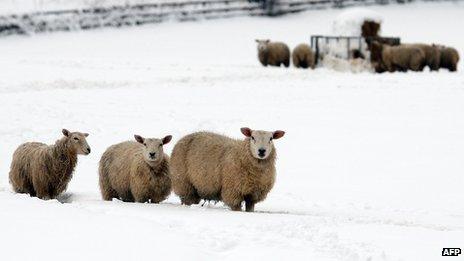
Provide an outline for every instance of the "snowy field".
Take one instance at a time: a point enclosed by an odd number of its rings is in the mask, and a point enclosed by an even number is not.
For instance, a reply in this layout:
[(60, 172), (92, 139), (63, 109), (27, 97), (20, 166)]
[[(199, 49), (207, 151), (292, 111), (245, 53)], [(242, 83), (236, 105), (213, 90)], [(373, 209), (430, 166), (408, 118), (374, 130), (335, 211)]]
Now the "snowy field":
[[(310, 34), (330, 34), (332, 19), (343, 10), (320, 10), (277, 18), (239, 18), (198, 22), (169, 23), (116, 30), (110, 29), (82, 32), (45, 34), (28, 37), (0, 38), (0, 105), (1, 136), (0, 147), (0, 260), (154, 260), (158, 258), (179, 260), (441, 260), (442, 247), (464, 247), (464, 68), (461, 60), (457, 74), (446, 71), (417, 73), (353, 74), (320, 69), (312, 71), (261, 67), (256, 58), (255, 38), (268, 38), (286, 41), (291, 47), (308, 40)], [(184, 135), (199, 130), (211, 130), (239, 138), (242, 126), (267, 130), (284, 129), (288, 134), (276, 142), (278, 153), (276, 184), (266, 200), (258, 204), (256, 213), (239, 213), (228, 210), (222, 204), (186, 207), (173, 195), (161, 205), (101, 201), (98, 186), (97, 164), (102, 153), (111, 144), (130, 139), (134, 133), (157, 137), (172, 133), (174, 143)], [(7, 179), (12, 153), (20, 143), (33, 140), (52, 143), (59, 138), (63, 127), (88, 132), (92, 154), (81, 157), (67, 193), (58, 200), (44, 201), (12, 193)], [(383, 35), (400, 36), (403, 42), (441, 43), (456, 47), (463, 57), (464, 39), (462, 32), (464, 4), (452, 3), (413, 4), (371, 7), (384, 16)], [(166, 148), (169, 153), (174, 145), (170, 144)]]

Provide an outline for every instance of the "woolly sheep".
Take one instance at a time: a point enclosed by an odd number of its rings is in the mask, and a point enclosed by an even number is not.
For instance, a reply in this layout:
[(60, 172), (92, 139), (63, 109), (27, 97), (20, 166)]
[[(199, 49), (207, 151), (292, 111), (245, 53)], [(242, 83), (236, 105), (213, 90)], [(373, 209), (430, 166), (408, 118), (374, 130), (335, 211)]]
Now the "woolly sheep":
[(440, 52), (440, 68), (445, 68), (449, 70), (450, 71), (457, 71), (457, 66), (459, 59), (459, 54), (458, 52), (455, 48), (443, 46), (433, 45), (433, 46), (438, 48)]
[(62, 132), (64, 137), (56, 141), (54, 145), (47, 145), (43, 143), (35, 142), (31, 142), (25, 143), (19, 146), (14, 153), (9, 174), (9, 179), (14, 191), (18, 193), (26, 193), (46, 200), (53, 199), (66, 190), (67, 186), (71, 179), (75, 167), (77, 163), (77, 155), (88, 155), (91, 150), (85, 138), (90, 134), (78, 132), (73, 132), (63, 129)]
[(422, 44), (409, 44), (406, 46), (410, 46), (419, 48), (424, 52), (425, 56), (425, 65), (427, 65), (431, 71), (438, 71), (440, 67), (440, 51), (438, 47), (432, 45)]
[(271, 65), (272, 66), (281, 66), (282, 63), (286, 67), (288, 67), (290, 63), (290, 52), (289, 47), (285, 44), (281, 42), (270, 42), (270, 40), (255, 40), (258, 44), (258, 56), (259, 60), (263, 66)]
[(365, 38), (372, 37), (378, 37), (381, 26), (380, 22), (365, 20), (362, 25), (361, 28), (361, 36)]
[(376, 42), (373, 42), (371, 46), (371, 60), (377, 72), (390, 71), (388, 72), (413, 70), (414, 71), (422, 71), (425, 65), (425, 53), (420, 48), (407, 45), (390, 46)]
[(305, 44), (298, 44), (294, 49), (292, 53), (292, 57), (293, 63), (296, 68), (310, 68), (314, 69), (315, 65), (315, 57), (313, 52), (309, 45)]
[(255, 203), (264, 200), (273, 186), (275, 178), (275, 167), (276, 151), (272, 141), (283, 137), (285, 132), (280, 130), (272, 132), (242, 128), (241, 132), (245, 135), (245, 140), (237, 140), (221, 135), (209, 132), (198, 132), (183, 137), (174, 147), (171, 157), (171, 172), (174, 192), (179, 196), (183, 204), (190, 205), (199, 203), (201, 199), (208, 200), (221, 200), (234, 211), (241, 211), (241, 204), (245, 200), (246, 211), (253, 212)]
[(169, 158), (163, 151), (163, 145), (169, 143), (173, 136), (168, 135), (162, 139), (144, 138), (138, 135), (134, 135), (135, 141), (126, 141), (109, 147), (104, 153), (101, 158), (99, 166), (99, 184), (103, 200), (111, 200), (115, 198), (128, 202), (138, 202), (142, 203), (150, 201), (153, 203), (158, 203), (166, 199), (169, 195), (171, 191), (171, 181), (169, 175)]

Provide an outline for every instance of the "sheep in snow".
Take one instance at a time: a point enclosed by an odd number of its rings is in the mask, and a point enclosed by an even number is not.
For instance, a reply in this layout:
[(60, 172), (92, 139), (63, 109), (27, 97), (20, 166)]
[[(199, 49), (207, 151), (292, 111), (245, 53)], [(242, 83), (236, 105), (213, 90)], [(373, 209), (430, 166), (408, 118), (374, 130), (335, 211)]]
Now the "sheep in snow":
[(281, 66), (282, 63), (286, 67), (288, 67), (290, 63), (290, 50), (288, 46), (284, 43), (280, 42), (272, 42), (269, 40), (255, 40), (258, 44), (258, 56), (259, 60), (263, 66), (271, 65), (272, 66)]
[(246, 211), (253, 212), (255, 203), (264, 200), (274, 184), (275, 176), (275, 171), (276, 150), (273, 144), (273, 140), (281, 138), (286, 133), (280, 130), (272, 132), (242, 128), (241, 132), (245, 135), (245, 140), (237, 140), (210, 132), (198, 132), (185, 136), (175, 145), (171, 157), (171, 172), (174, 192), (179, 196), (183, 204), (190, 205), (199, 203), (201, 199), (208, 200), (221, 200), (233, 210), (237, 211), (241, 210), (242, 201), (245, 201)]
[(109, 147), (104, 153), (101, 158), (99, 166), (99, 184), (103, 200), (111, 200), (115, 198), (128, 202), (145, 202), (158, 203), (166, 199), (169, 195), (171, 191), (171, 182), (169, 174), (169, 158), (163, 151), (163, 145), (169, 143), (172, 138), (171, 134), (162, 139), (148, 138), (144, 138), (138, 135), (134, 135), (136, 141), (126, 141)]
[(35, 142), (31, 142), (25, 143), (19, 146), (14, 153), (9, 174), (9, 179), (14, 191), (18, 193), (26, 193), (46, 200), (53, 199), (66, 190), (67, 186), (71, 179), (75, 167), (77, 163), (77, 155), (88, 155), (91, 150), (85, 138), (90, 134), (78, 132), (73, 132), (63, 129), (62, 132), (64, 137), (56, 141), (54, 145), (47, 145), (43, 143)]
[(406, 45), (390, 46), (376, 42), (373, 42), (371, 46), (371, 61), (375, 68), (376, 72), (380, 72), (387, 71), (391, 72), (398, 71), (405, 71), (409, 70), (418, 71), (422, 71), (425, 65), (425, 54), (423, 50), (417, 47)]
[(445, 68), (449, 70), (450, 71), (457, 71), (457, 66), (459, 59), (459, 55), (458, 51), (454, 48), (450, 47), (436, 45), (432, 45), (438, 48), (440, 52), (440, 68)]
[(428, 66), (431, 71), (438, 71), (440, 67), (440, 51), (438, 47), (432, 45), (422, 44), (409, 44), (408, 46), (416, 47), (421, 49), (424, 53), (425, 55), (425, 65)]
[(294, 49), (292, 53), (292, 57), (293, 63), (296, 68), (310, 68), (314, 69), (315, 65), (315, 57), (313, 52), (309, 45), (305, 44), (298, 44)]
[(365, 38), (372, 37), (378, 37), (381, 26), (380, 22), (379, 21), (375, 21), (365, 20), (362, 25), (361, 28), (361, 36)]

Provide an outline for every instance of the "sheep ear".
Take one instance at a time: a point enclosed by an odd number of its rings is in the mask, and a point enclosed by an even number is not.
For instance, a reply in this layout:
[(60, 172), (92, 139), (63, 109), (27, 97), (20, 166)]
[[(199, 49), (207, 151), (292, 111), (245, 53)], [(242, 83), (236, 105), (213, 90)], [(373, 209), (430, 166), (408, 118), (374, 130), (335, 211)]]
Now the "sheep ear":
[(142, 136), (138, 135), (134, 135), (135, 140), (138, 142), (143, 144), (144, 142), (144, 138)]
[(268, 43), (270, 42), (270, 39), (266, 39), (265, 42)]
[(70, 131), (66, 129), (62, 129), (62, 132), (64, 136), (69, 137), (70, 133)]
[(163, 146), (164, 145), (170, 142), (172, 138), (172, 135), (169, 135), (165, 137), (162, 139)]
[(90, 135), (87, 133), (83, 133), (84, 136), (87, 137)]
[(246, 136), (246, 137), (250, 137), (252, 135), (252, 131), (251, 129), (247, 127), (245, 127), (241, 128), (241, 130), (242, 134)]
[(284, 136), (285, 132), (286, 131), (278, 130), (274, 132), (273, 135), (273, 139), (278, 139)]

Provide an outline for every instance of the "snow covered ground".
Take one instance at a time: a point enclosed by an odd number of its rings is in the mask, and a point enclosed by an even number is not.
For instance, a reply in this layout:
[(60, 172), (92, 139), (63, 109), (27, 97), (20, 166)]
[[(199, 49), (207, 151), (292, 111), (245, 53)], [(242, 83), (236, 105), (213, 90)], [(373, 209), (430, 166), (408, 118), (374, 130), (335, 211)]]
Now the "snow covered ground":
[[(287, 41), (292, 46), (309, 39), (310, 34), (330, 34), (332, 19), (343, 10), (321, 10), (276, 18), (242, 18), (198, 22), (170, 23), (117, 30), (109, 29), (83, 32), (44, 34), (31, 37), (10, 37), (0, 39), (0, 105), (0, 136), (0, 259), (5, 260), (88, 260), (92, 259), (133, 260), (168, 258), (175, 260), (429, 260), (441, 260), (442, 247), (464, 247), (464, 67), (461, 61), (458, 73), (441, 72), (369, 74), (340, 73), (324, 69), (310, 71), (260, 67), (256, 57), (255, 37)], [(266, 200), (257, 205), (257, 213), (238, 213), (227, 210), (222, 204), (190, 207), (182, 206), (174, 195), (160, 205), (100, 201), (96, 164), (107, 146), (131, 138), (134, 133), (157, 137), (172, 133), (175, 141), (184, 135), (197, 130), (210, 130), (240, 138), (241, 126), (270, 130), (281, 129), (287, 131), (286, 137), (275, 142), (278, 152), (276, 184)], [(14, 149), (22, 142), (34, 140), (52, 143), (60, 136), (62, 127), (88, 132), (92, 153), (81, 158), (68, 190), (59, 200), (44, 201), (12, 193), (8, 181), (9, 166)], [(464, 5), (458, 2), (371, 7), (384, 17), (383, 34), (402, 37), (403, 42), (433, 42), (455, 46), (463, 55), (464, 43), (462, 32)]]

